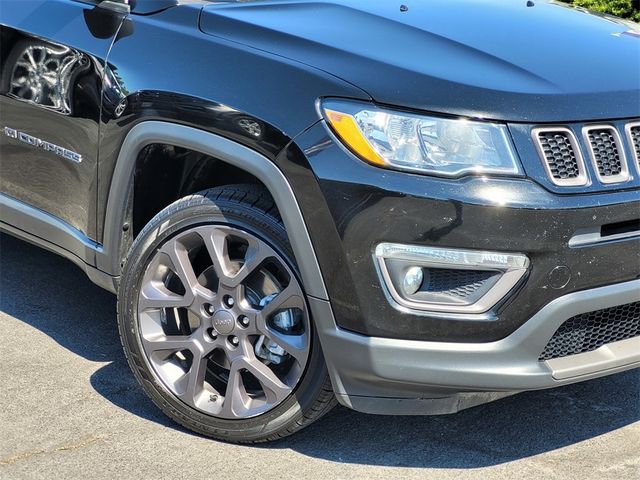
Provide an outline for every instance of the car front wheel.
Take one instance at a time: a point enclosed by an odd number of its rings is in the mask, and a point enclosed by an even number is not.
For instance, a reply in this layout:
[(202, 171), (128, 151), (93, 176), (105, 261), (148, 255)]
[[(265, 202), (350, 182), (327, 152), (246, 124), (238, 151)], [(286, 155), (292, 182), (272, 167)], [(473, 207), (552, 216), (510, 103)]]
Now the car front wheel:
[(277, 439), (293, 433), (326, 413), (335, 403), (325, 364), (284, 227), (271, 198), (262, 188), (249, 184), (216, 188), (178, 200), (156, 215), (137, 237), (125, 263), (118, 298), (120, 333), (126, 356), (136, 377), (148, 395), (171, 418), (190, 429), (208, 436), (232, 442), (256, 442)]

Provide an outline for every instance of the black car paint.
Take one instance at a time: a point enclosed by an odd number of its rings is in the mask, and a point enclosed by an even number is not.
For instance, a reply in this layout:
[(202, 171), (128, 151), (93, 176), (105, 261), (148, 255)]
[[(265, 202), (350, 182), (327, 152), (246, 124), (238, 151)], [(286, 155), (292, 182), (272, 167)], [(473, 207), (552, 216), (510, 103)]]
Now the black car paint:
[[(86, 19), (103, 13), (87, 11), (86, 4), (70, 2), (23, 1), (19, 8), (0, 8), (2, 28), (2, 94), (0, 100), (3, 127), (11, 127), (81, 154), (83, 158), (81, 163), (67, 162), (50, 153), (45, 154), (27, 145), (9, 140), (3, 134), (0, 138), (0, 153), (2, 160), (1, 191), (53, 215), (94, 239), (96, 232), (95, 202), (96, 176), (98, 161), (98, 139), (102, 83), (102, 68), (116, 31), (112, 30), (111, 35), (95, 35)], [(70, 112), (61, 111), (8, 95), (13, 66), (7, 64), (18, 51), (29, 45), (39, 45), (45, 48), (67, 48), (81, 56), (86, 64), (78, 68), (79, 72), (69, 82), (69, 89), (62, 94), (70, 101)], [(117, 28), (121, 18), (116, 20)]]
[(285, 0), (209, 5), (203, 11), (200, 24), (203, 31), (310, 65), (336, 75), (365, 90), (379, 103), (441, 113), (526, 123), (626, 118), (638, 115), (640, 75), (640, 44), (638, 37), (624, 33), (634, 28), (613, 17), (601, 17), (571, 9), (561, 3), (541, 1), (531, 8), (521, 0), (432, 0), (410, 4), (407, 12), (402, 12), (397, 2)]
[[(178, 8), (169, 9), (152, 16), (130, 16), (124, 24), (131, 33), (125, 37), (117, 37), (109, 57), (108, 65), (122, 81), (120, 88), (127, 91), (128, 107), (119, 119), (105, 114), (103, 118), (101, 151), (107, 154), (101, 158), (99, 173), (100, 178), (111, 178), (119, 146), (130, 127), (143, 120), (167, 120), (199, 128), (228, 137), (255, 150), (273, 160), (294, 137), (319, 119), (315, 104), (318, 91), (328, 95), (370, 99), (362, 91), (324, 72), (225, 40), (212, 38), (196, 29), (202, 5), (186, 4)], [(103, 218), (109, 186), (106, 182), (99, 185), (98, 199), (98, 225)], [(257, 137), (239, 127), (238, 120), (249, 118), (261, 125), (262, 134)], [(170, 63), (158, 62), (148, 54), (153, 51), (163, 51)], [(168, 30), (172, 31), (171, 37), (164, 34)]]
[[(624, 192), (613, 186), (562, 190), (549, 184), (539, 170), (540, 162), (522, 132), (533, 122), (593, 121), (639, 117), (638, 71), (628, 64), (614, 79), (591, 68), (589, 61), (616, 62), (607, 54), (613, 44), (630, 56), (639, 52), (640, 39), (622, 34), (630, 27), (553, 4), (541, 3), (528, 9), (523, 2), (467, 2), (458, 10), (435, 1), (400, 12), (393, 3), (351, 2), (348, 7), (338, 2), (310, 2), (188, 3), (154, 9), (141, 0), (126, 19), (117, 13), (101, 11), (92, 1), (25, 1), (22, 8), (0, 12), (1, 29), (27, 39), (60, 43), (87, 53), (104, 82), (101, 112), (96, 98), (82, 104), (88, 111), (65, 116), (0, 94), (1, 104), (28, 108), (30, 132), (58, 144), (72, 145), (87, 158), (82, 175), (58, 159), (29, 151), (11, 152), (3, 141), (3, 172), (21, 171), (22, 195), (11, 195), (57, 216), (99, 243), (103, 242), (105, 211), (118, 152), (128, 130), (143, 120), (171, 121), (216, 133), (254, 149), (276, 163), (289, 179), (306, 220), (339, 324), (346, 329), (377, 336), (438, 340), (488, 341), (506, 336), (548, 301), (567, 292), (639, 277), (637, 243), (625, 242), (571, 250), (565, 244), (577, 229), (639, 218), (638, 178)], [(465, 177), (454, 181), (383, 170), (362, 163), (339, 146), (320, 120), (316, 103), (319, 97), (342, 97), (452, 115), (509, 121), (524, 167), (531, 179)], [(449, 320), (398, 313), (385, 300), (371, 260), (372, 248), (381, 241), (492, 249), (528, 253), (534, 265), (526, 282), (483, 321)], [(538, 52), (529, 53), (527, 35), (568, 41), (574, 46), (584, 30), (600, 32), (570, 57), (542, 62)], [(557, 265), (568, 265), (573, 277), (564, 289), (550, 289), (549, 274)], [(259, 137), (239, 128), (237, 119), (251, 119), (262, 127)], [(114, 27), (96, 32), (96, 14), (112, 20)], [(83, 205), (87, 216), (61, 212), (63, 205)], [(89, 129), (95, 137), (78, 139), (80, 129)], [(416, 51), (433, 54), (424, 61), (415, 60)], [(24, 165), (23, 154), (34, 156), (32, 165)], [(97, 129), (100, 133), (100, 156), (97, 160)], [(3, 115), (3, 122), (13, 121), (18, 115)], [(376, 37), (379, 30), (395, 34)], [(3, 41), (5, 49), (16, 43)], [(36, 180), (42, 191), (32, 189)], [(124, 209), (131, 199), (122, 198)]]
[[(344, 154), (344, 150), (332, 140), (323, 125), (317, 125), (299, 137), (281, 156), (290, 162), (283, 167), (295, 189), (305, 191), (300, 203), (313, 239), (323, 239), (315, 247), (337, 319), (344, 328), (373, 336), (417, 339), (483, 342), (500, 339), (512, 332), (542, 307), (558, 296), (592, 287), (630, 280), (640, 276), (640, 249), (635, 241), (610, 242), (581, 248), (568, 248), (568, 240), (580, 229), (640, 219), (640, 197), (637, 189), (606, 194), (556, 195), (530, 179), (470, 177), (452, 180), (381, 170)], [(521, 253), (529, 256), (532, 266), (528, 277), (506, 301), (496, 306), (485, 320), (408, 315), (392, 308), (386, 299), (374, 268), (372, 253), (376, 245), (382, 242), (391, 242)], [(553, 288), (554, 269), (559, 266), (569, 267), (570, 278), (563, 288)], [(312, 176), (294, 175), (296, 167), (307, 158), (320, 188), (316, 187)]]

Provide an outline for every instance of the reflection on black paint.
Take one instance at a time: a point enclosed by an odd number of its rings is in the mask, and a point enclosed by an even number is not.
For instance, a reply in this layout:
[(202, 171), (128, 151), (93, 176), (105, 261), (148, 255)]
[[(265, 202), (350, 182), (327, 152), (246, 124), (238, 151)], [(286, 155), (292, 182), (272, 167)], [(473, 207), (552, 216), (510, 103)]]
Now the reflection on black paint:
[(16, 43), (7, 58), (2, 81), (2, 91), (15, 98), (29, 102), (52, 109), (64, 114), (72, 114), (74, 84), (79, 74), (87, 70), (90, 63), (89, 58), (82, 53), (67, 47), (34, 39), (20, 41)]
[(462, 225), (463, 221), (462, 217), (463, 205), (460, 201), (451, 200), (449, 201), (454, 207), (455, 213), (455, 217), (445, 225), (437, 228), (432, 227), (421, 236), (419, 240), (422, 242), (431, 241), (431, 242), (440, 240), (456, 228)]
[(112, 65), (106, 64), (104, 68), (103, 83), (103, 107), (105, 119), (112, 118), (118, 118), (124, 113), (128, 105), (127, 97), (129, 93), (124, 86), (122, 80)]
[(108, 39), (112, 37), (117, 33), (122, 21), (122, 15), (114, 13), (114, 12), (97, 6), (90, 10), (84, 10), (83, 15), (87, 26), (91, 34), (95, 37), (101, 39)]
[(134, 24), (130, 19), (125, 19), (122, 24), (115, 38), (114, 42), (116, 42), (134, 34)]

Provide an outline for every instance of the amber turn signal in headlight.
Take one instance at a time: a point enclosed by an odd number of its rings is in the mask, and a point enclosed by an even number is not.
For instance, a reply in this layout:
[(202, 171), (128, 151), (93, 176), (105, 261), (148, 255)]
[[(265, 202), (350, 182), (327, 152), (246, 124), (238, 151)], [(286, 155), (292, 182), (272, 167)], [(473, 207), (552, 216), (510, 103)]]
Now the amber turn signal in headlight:
[(378, 166), (414, 172), (453, 177), (471, 173), (482, 174), (487, 173), (517, 175), (521, 172), (506, 125), (452, 118), (425, 116), (379, 108), (370, 104), (340, 100), (324, 100), (321, 105), (322, 114), (333, 131), (348, 148), (361, 159)]

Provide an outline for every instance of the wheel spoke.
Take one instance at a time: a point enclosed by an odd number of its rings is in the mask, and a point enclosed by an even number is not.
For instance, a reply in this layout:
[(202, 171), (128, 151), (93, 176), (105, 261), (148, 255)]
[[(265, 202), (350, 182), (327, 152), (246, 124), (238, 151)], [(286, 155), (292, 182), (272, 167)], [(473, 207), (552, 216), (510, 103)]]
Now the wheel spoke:
[(207, 359), (208, 358), (194, 355), (189, 371), (185, 374), (185, 378), (180, 383), (186, 383), (184, 390), (178, 395), (182, 400), (191, 405), (196, 406), (198, 399), (204, 388), (204, 382), (206, 371)]
[(230, 371), (223, 404), (221, 414), (226, 417), (242, 417), (248, 408), (247, 406), (248, 396), (244, 386), (238, 361), (232, 363)]
[(27, 60), (31, 67), (36, 68), (37, 68), (38, 65), (34, 58), (33, 53), (31, 49), (29, 49), (25, 52), (26, 54)]
[(291, 394), (292, 388), (282, 382), (270, 368), (259, 360), (254, 355), (248, 360), (240, 360), (237, 362), (242, 362), (242, 367), (249, 371), (259, 381), (263, 388), (267, 398), (267, 402), (277, 404), (281, 402)]
[(212, 261), (215, 272), (219, 278), (227, 277), (230, 266), (227, 264), (228, 258), (226, 251), (226, 234), (218, 228), (213, 228), (209, 229), (206, 229), (200, 232), (208, 253)]
[(244, 263), (234, 276), (229, 277), (226, 281), (229, 287), (236, 287), (241, 283), (265, 261), (270, 255), (271, 257), (269, 250), (260, 246), (257, 241), (249, 244)]
[(30, 71), (33, 67), (31, 63), (27, 60), (20, 60), (16, 62), (15, 66), (17, 67), (21, 67), (28, 71)]
[(304, 310), (305, 304), (302, 291), (297, 282), (291, 281), (287, 287), (276, 295), (269, 303), (262, 308), (261, 313), (265, 320), (274, 313), (279, 310), (294, 308)]
[(292, 281), (284, 290), (280, 292), (266, 305), (259, 312), (256, 319), (256, 326), (259, 332), (277, 344), (297, 360), (301, 364), (305, 363), (307, 356), (307, 352), (308, 338), (306, 332), (299, 335), (289, 335), (278, 331), (270, 327), (268, 323), (269, 317), (280, 310), (293, 309), (305, 310), (305, 305), (302, 292), (297, 282)]
[(51, 86), (55, 86), (58, 84), (58, 80), (57, 76), (55, 72), (48, 72), (43, 75), (42, 78), (45, 82)]
[(139, 308), (142, 310), (154, 308), (160, 308), (183, 307), (189, 306), (190, 300), (186, 295), (182, 296), (169, 291), (162, 283), (154, 281), (149, 281), (142, 289), (139, 300)]
[(168, 256), (173, 266), (173, 271), (180, 279), (186, 292), (185, 297), (192, 299), (194, 290), (199, 284), (189, 258), (187, 249), (178, 241), (170, 241), (162, 247), (160, 251)]
[(227, 234), (222, 228), (210, 228), (201, 233), (201, 235), (213, 264), (214, 269), (220, 281), (224, 284), (230, 287), (235, 287), (238, 283), (234, 283), (234, 276), (236, 275), (233, 271), (233, 266), (229, 257), (227, 246)]
[(174, 336), (156, 335), (150, 336), (142, 336), (142, 341), (145, 348), (148, 352), (167, 351), (177, 352), (183, 350), (189, 350), (195, 355), (199, 355), (201, 352), (197, 345), (190, 336), (184, 336), (178, 335)]
[(265, 259), (273, 255), (272, 251), (268, 247), (252, 237), (242, 237), (249, 242), (247, 251), (245, 255), (244, 264), (236, 272), (236, 268), (229, 256), (227, 241), (229, 235), (223, 228), (217, 227), (201, 231), (201, 235), (211, 258), (214, 268), (218, 277), (224, 285), (230, 288), (234, 288), (241, 284)]
[(307, 334), (305, 333), (298, 335), (289, 335), (279, 332), (264, 325), (259, 325), (259, 328), (262, 334), (275, 343), (296, 359), (300, 364), (304, 364), (307, 357)]

